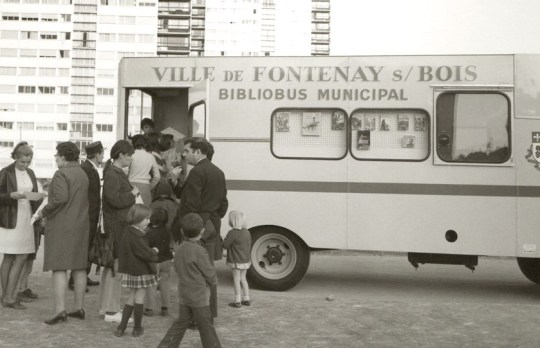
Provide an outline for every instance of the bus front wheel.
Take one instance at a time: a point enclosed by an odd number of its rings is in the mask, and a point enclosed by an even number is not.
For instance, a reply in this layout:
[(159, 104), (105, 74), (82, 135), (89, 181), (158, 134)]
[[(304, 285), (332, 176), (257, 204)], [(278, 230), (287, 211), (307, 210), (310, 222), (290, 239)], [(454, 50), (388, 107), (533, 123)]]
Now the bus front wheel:
[(540, 258), (517, 258), (518, 265), (520, 269), (527, 279), (537, 284), (540, 284)]
[(309, 265), (310, 255), (309, 249), (301, 239), (291, 232), (287, 230), (275, 227), (262, 227), (251, 230), (252, 242), (251, 259), (252, 265), (247, 274), (250, 284), (257, 288), (274, 291), (285, 291), (295, 286), (302, 280), (306, 273)]

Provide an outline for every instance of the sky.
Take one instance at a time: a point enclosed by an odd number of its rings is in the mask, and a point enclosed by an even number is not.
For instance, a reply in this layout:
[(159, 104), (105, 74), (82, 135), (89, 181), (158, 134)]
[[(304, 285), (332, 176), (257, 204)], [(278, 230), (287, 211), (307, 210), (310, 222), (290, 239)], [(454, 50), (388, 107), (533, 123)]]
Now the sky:
[(331, 0), (331, 55), (400, 55), (433, 54), (485, 54), (540, 53), (540, 1), (534, 0)]

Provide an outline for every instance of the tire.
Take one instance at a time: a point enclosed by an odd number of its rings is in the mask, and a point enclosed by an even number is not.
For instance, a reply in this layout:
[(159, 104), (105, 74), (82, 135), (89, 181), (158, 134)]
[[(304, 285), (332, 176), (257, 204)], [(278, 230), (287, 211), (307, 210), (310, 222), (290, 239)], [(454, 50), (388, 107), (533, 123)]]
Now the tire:
[(276, 227), (262, 227), (251, 230), (252, 240), (251, 260), (252, 265), (246, 274), (251, 285), (260, 289), (274, 291), (285, 291), (295, 286), (302, 280), (306, 273), (309, 265), (310, 255), (309, 249), (303, 241), (290, 231)]
[(518, 265), (520, 269), (527, 279), (528, 279), (534, 283), (540, 284), (540, 258), (521, 258), (517, 258)]

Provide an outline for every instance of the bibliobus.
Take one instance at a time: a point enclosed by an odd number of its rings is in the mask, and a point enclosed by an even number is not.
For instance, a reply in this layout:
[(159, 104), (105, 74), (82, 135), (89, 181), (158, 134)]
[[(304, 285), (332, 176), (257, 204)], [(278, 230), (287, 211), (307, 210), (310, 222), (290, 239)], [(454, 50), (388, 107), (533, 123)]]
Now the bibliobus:
[[(120, 64), (117, 135), (120, 140), (138, 132), (141, 118), (152, 117), (158, 131), (174, 133), (177, 138), (199, 136), (209, 139), (215, 147), (214, 161), (226, 174), (230, 208), (246, 211), (253, 240), (249, 280), (261, 289), (283, 290), (291, 288), (303, 278), (308, 268), (311, 249), (338, 249), (408, 253), (408, 259), (416, 267), (422, 263), (458, 264), (474, 269), (479, 255), (515, 257), (526, 277), (535, 282), (540, 282), (539, 246), (540, 242), (538, 207), (540, 189), (540, 55), (453, 55), (449, 56), (245, 57), (123, 58)], [(227, 223), (224, 219), (222, 234), (227, 232)]]

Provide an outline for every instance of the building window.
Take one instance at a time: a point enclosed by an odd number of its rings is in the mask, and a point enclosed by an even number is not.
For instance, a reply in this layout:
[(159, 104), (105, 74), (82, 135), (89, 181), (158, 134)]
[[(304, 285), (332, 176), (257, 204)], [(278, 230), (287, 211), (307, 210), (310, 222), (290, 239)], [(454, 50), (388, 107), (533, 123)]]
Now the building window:
[(69, 94), (69, 87), (65, 86), (60, 86), (59, 88), (60, 94)]
[(15, 93), (16, 89), (16, 86), (14, 85), (0, 85), (0, 93)]
[(13, 122), (0, 121), (0, 129), (13, 129)]
[(38, 50), (34, 49), (21, 49), (20, 52), (20, 57), (36, 57), (38, 54)]
[(17, 57), (17, 49), (9, 48), (0, 48), (0, 56), (5, 57)]
[(34, 122), (19, 122), (18, 121), (17, 126), (19, 129), (30, 130), (34, 130)]
[(96, 131), (101, 132), (112, 132), (113, 130), (113, 125), (111, 124), (96, 124)]
[(18, 92), (20, 93), (31, 94), (36, 93), (36, 87), (34, 86), (19, 86), (18, 88)]
[(69, 70), (70, 72), (69, 68), (58, 68), (58, 76), (69, 76)]
[(22, 76), (32, 76), (36, 75), (36, 68), (30, 67), (20, 67), (19, 70), (19, 75)]
[(0, 67), (0, 75), (16, 75), (17, 73), (17, 68), (15, 67)]
[[(14, 146), (14, 142), (10, 141), (0, 141), (0, 147), (9, 148), (13, 148)], [(0, 128), (2, 128), (1, 125), (2, 122), (0, 122)]]
[(39, 57), (42, 58), (56, 58), (56, 50), (42, 49), (40, 50), (39, 51)]
[(38, 39), (38, 32), (36, 31), (21, 31), (20, 39), (24, 40), (25, 39)]
[(69, 112), (69, 108), (68, 105), (58, 104), (60, 105), (56, 105), (56, 113), (67, 113)]
[[(58, 16), (57, 14), (53, 14), (43, 13), (41, 16), (41, 20), (43, 21), (54, 22), (58, 21)], [(43, 2), (44, 4), (47, 0), (43, 0)], [(58, 1), (56, 0), (55, 0), (56, 2)], [(51, 0), (48, 0), (49, 1)]]
[(42, 113), (54, 113), (55, 111), (55, 104), (38, 104), (37, 107), (37, 112)]
[(70, 56), (70, 51), (68, 50), (59, 50), (59, 57), (62, 58), (69, 58)]
[(54, 94), (55, 92), (55, 87), (49, 86), (39, 86), (38, 89), (41, 94)]
[(93, 135), (92, 127), (92, 123), (84, 122), (71, 122), (71, 132), (76, 134), (72, 134), (72, 137), (76, 138), (78, 137), (82, 137), (86, 138), (94, 136)]
[(136, 17), (134, 16), (119, 16), (118, 19), (118, 24), (122, 24), (129, 25), (136, 24)]
[(108, 42), (117, 40), (116, 39), (116, 34), (114, 33), (100, 33), (99, 36), (99, 40), (103, 42)]
[(118, 41), (121, 42), (135, 42), (135, 34), (121, 34), (120, 32)]
[(56, 69), (54, 68), (39, 68), (38, 73), (39, 76), (55, 76), (56, 74)]
[(20, 18), (18, 13), (4, 13), (2, 16), (2, 20), (7, 21), (18, 21), (19, 19)]
[(34, 112), (35, 110), (35, 104), (21, 103), (19, 104), (18, 105), (18, 112)]
[(17, 31), (9, 30), (3, 30), (1, 31), (0, 32), (0, 39), (18, 39), (18, 33)]
[(67, 131), (67, 123), (57, 123), (56, 126), (58, 131)]
[(114, 94), (114, 88), (97, 88), (97, 95), (108, 96), (113, 96)]
[(39, 18), (38, 14), (34, 14), (24, 13), (25, 14), (21, 14), (21, 20), (24, 21), (38, 21)]
[(36, 123), (36, 130), (39, 131), (54, 131), (54, 123)]
[(0, 112), (14, 112), (15, 110), (15, 104), (9, 103), (0, 103)]
[(60, 14), (60, 22), (71, 22), (71, 14)]

